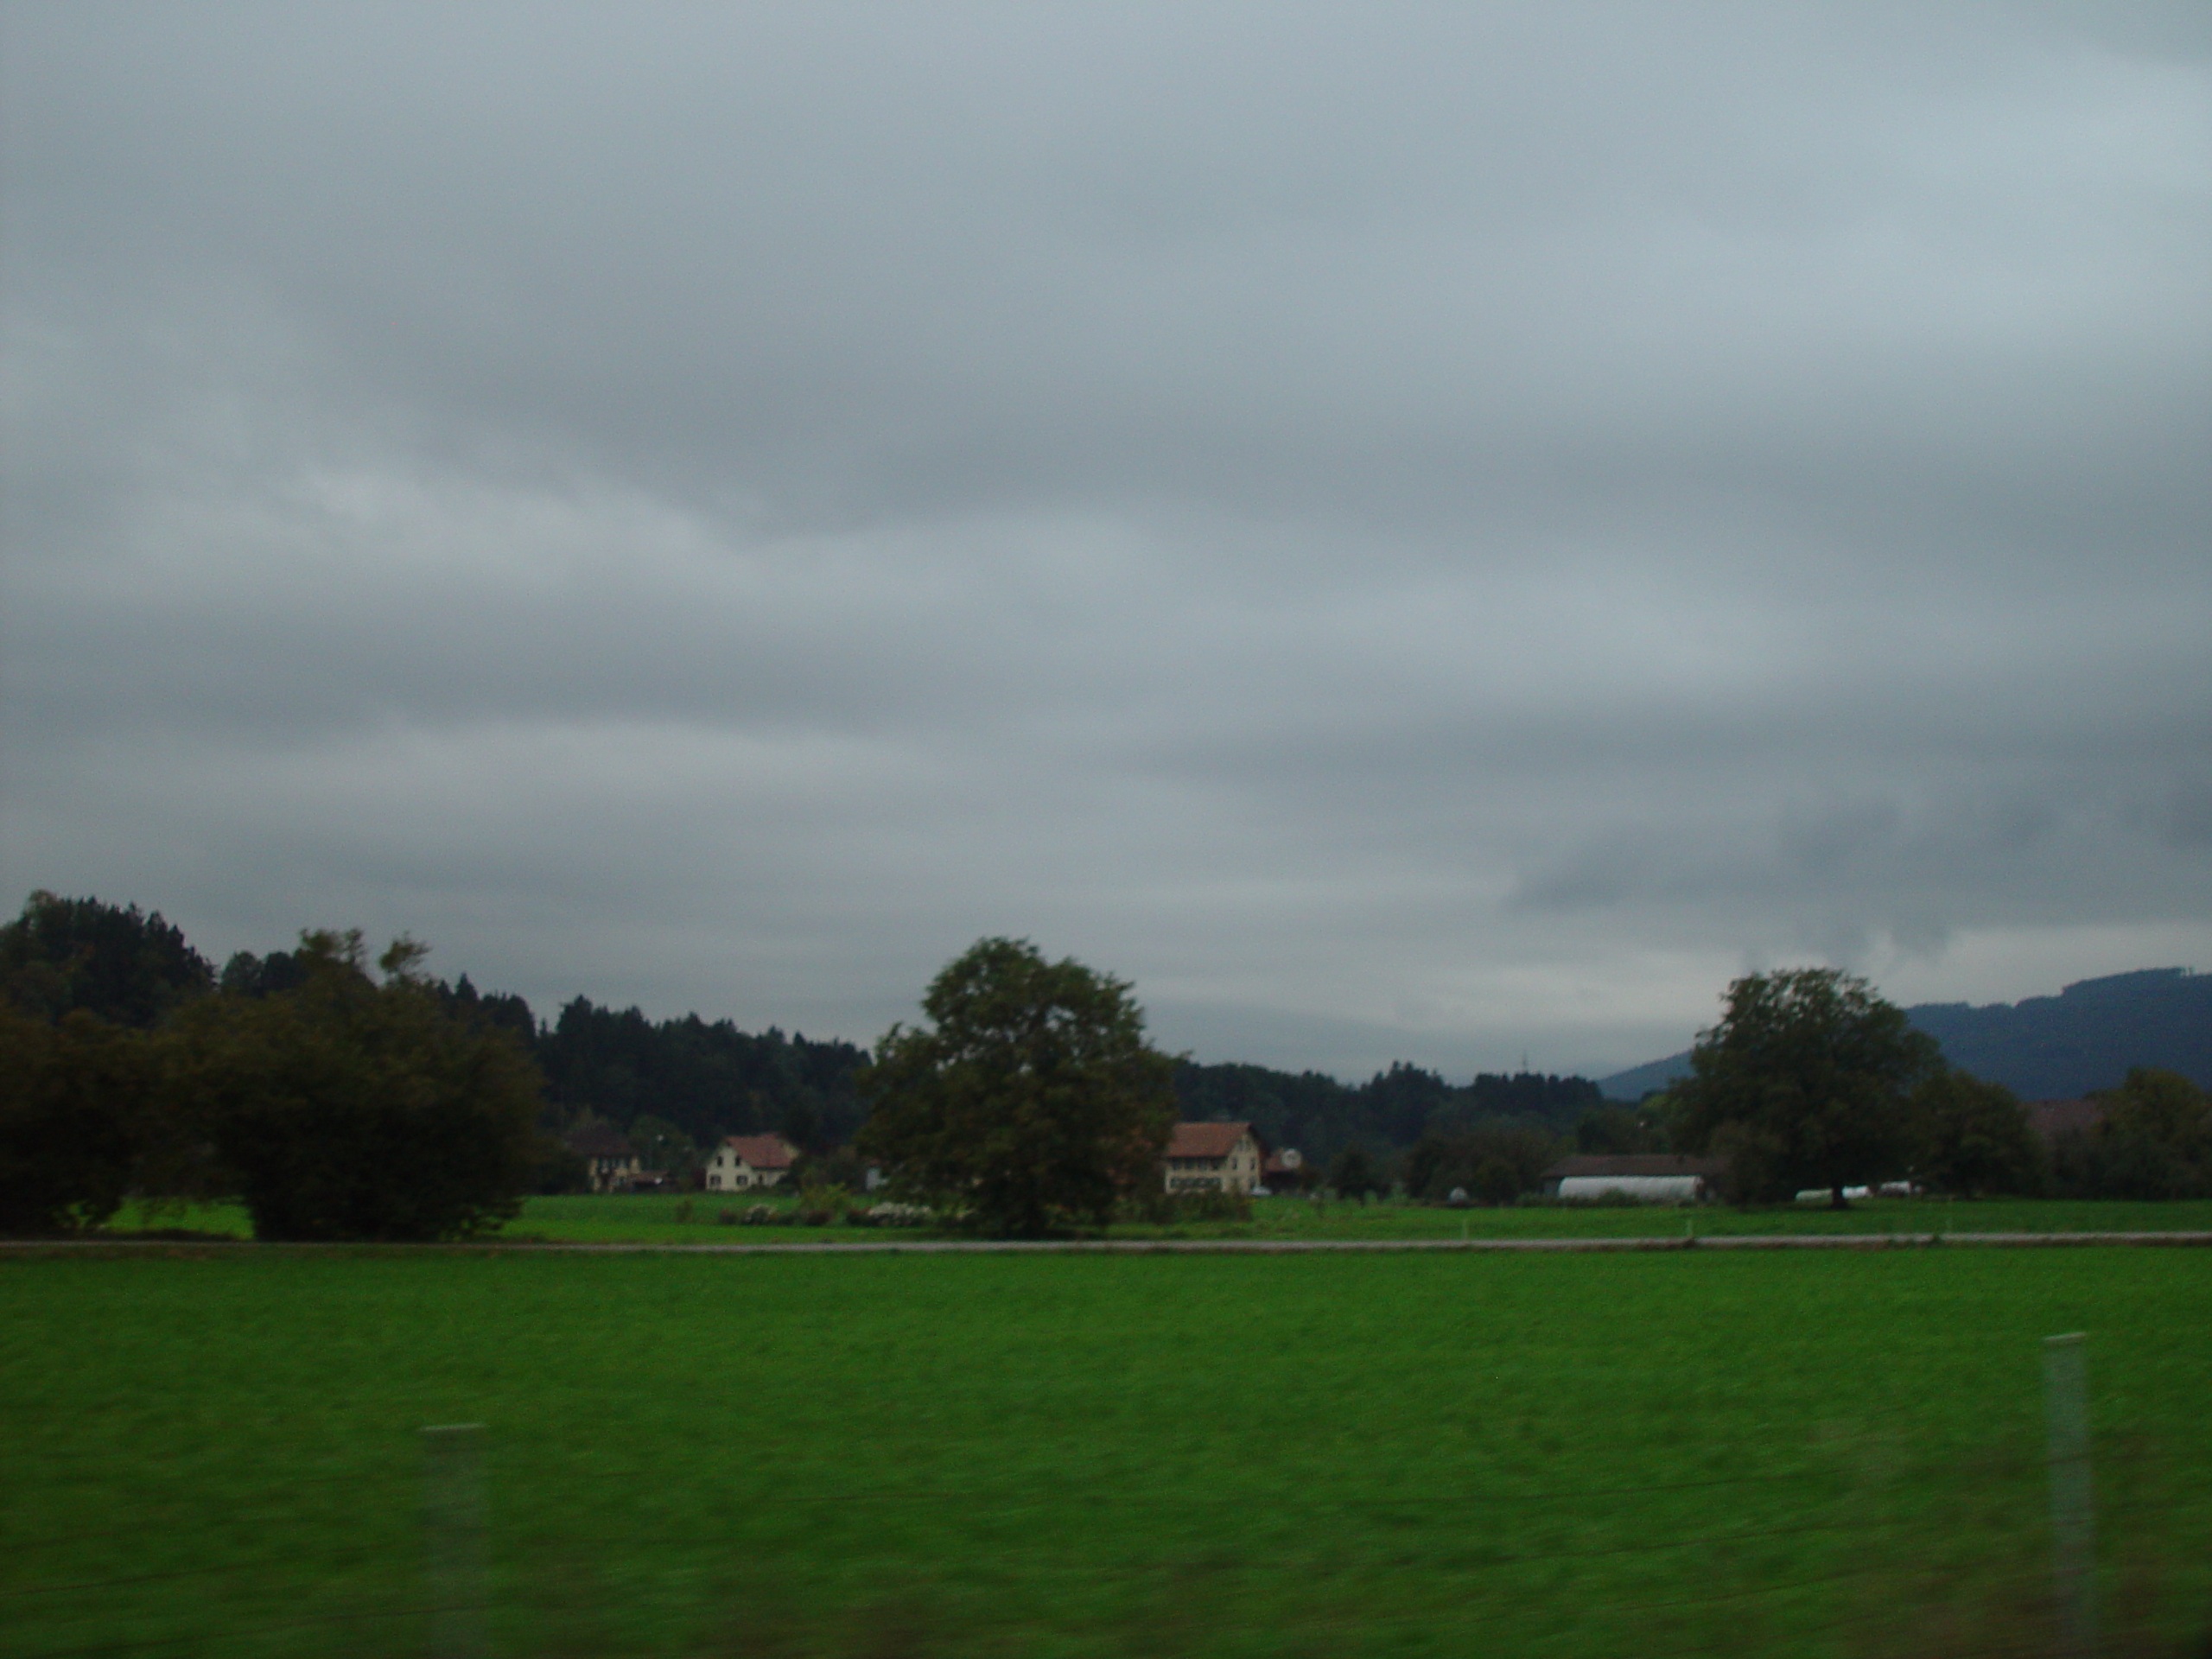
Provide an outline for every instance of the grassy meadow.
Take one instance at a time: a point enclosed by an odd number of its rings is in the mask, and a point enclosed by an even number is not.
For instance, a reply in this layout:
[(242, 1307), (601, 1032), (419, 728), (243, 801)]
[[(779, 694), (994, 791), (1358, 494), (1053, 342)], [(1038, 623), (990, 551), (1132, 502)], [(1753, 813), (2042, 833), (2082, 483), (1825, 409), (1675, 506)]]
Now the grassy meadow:
[[(1840, 1212), (1813, 1205), (1741, 1210), (1710, 1205), (1692, 1211), (1658, 1205), (1524, 1205), (1459, 1211), (1403, 1202), (1349, 1203), (1281, 1197), (1255, 1200), (1249, 1222), (1118, 1223), (1098, 1236), (1113, 1238), (1385, 1239), (1643, 1237), (1726, 1235), (2212, 1230), (2212, 1200), (2158, 1202), (2008, 1199), (1882, 1199), (1862, 1201)], [(694, 1193), (533, 1197), (498, 1236), (521, 1242), (720, 1244), (953, 1236), (942, 1230), (904, 1230), (891, 1233), (836, 1224), (821, 1228), (785, 1229), (726, 1224), (716, 1218), (763, 1201), (785, 1212), (796, 1207), (790, 1194), (754, 1198)], [(172, 1228), (247, 1238), (252, 1230), (243, 1209), (232, 1204), (154, 1209), (131, 1205), (116, 1217), (112, 1231)]]
[(2212, 1627), (2212, 1251), (2118, 1249), (1553, 1255), (759, 1257), (200, 1249), (31, 1252), (0, 1258), (0, 1420), (10, 1427), (0, 1501), (0, 1644), (11, 1655), (420, 1653), (427, 1633), (420, 1426), (483, 1422), (493, 1653), (503, 1655), (1957, 1655), (2049, 1651), (2040, 1338), (2078, 1328), (2089, 1334), (2104, 1615), (2113, 1652), (2198, 1656)]

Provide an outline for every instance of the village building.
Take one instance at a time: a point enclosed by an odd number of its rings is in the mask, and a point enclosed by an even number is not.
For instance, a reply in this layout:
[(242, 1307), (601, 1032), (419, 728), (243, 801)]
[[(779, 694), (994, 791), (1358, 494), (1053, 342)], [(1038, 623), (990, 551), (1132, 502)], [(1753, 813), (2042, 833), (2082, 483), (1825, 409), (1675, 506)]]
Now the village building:
[(1574, 1154), (1560, 1160), (1542, 1173), (1544, 1195), (1568, 1200), (1593, 1200), (1613, 1193), (1642, 1203), (1698, 1203), (1714, 1196), (1726, 1167), (1725, 1160), (1674, 1154)]
[(2036, 1100), (2025, 1103), (2024, 1109), (2032, 1129), (2048, 1147), (2064, 1135), (2086, 1135), (2100, 1122), (2105, 1112), (2101, 1103), (2093, 1099), (2078, 1097)]
[(1179, 1122), (1174, 1126), (1165, 1159), (1165, 1187), (1168, 1193), (1209, 1191), (1249, 1194), (1260, 1183), (1267, 1150), (1248, 1122)]
[(631, 1190), (640, 1173), (639, 1157), (626, 1138), (609, 1126), (596, 1122), (572, 1131), (563, 1137), (564, 1144), (584, 1160), (590, 1192), (597, 1193)]
[(709, 1191), (747, 1191), (775, 1186), (787, 1179), (798, 1150), (780, 1135), (725, 1137), (705, 1167), (705, 1188)]

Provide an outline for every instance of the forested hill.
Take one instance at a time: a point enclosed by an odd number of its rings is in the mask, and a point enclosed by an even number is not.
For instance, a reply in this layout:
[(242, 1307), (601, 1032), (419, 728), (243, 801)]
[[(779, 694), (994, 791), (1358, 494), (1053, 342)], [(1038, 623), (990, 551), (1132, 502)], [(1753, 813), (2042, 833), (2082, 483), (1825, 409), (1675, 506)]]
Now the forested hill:
[[(533, 1049), (548, 1079), (549, 1098), (563, 1116), (587, 1112), (626, 1126), (645, 1113), (673, 1123), (701, 1146), (726, 1135), (778, 1128), (804, 1147), (828, 1147), (848, 1141), (864, 1112), (853, 1087), (853, 1074), (868, 1056), (853, 1044), (769, 1032), (751, 1036), (726, 1020), (707, 1023), (696, 1015), (652, 1023), (635, 1008), (616, 1012), (578, 997), (534, 1036)], [(1324, 1161), (1354, 1141), (1377, 1152), (1405, 1149), (1432, 1128), (1445, 1130), (1503, 1118), (1565, 1131), (1602, 1098), (1596, 1083), (1579, 1077), (1483, 1075), (1459, 1087), (1429, 1071), (1401, 1063), (1357, 1085), (1316, 1072), (1293, 1074), (1248, 1064), (1198, 1065), (1179, 1060), (1173, 1074), (1180, 1117), (1249, 1120), (1271, 1147), (1294, 1147)]]
[(617, 1012), (578, 997), (565, 1005), (554, 1022), (539, 1029), (533, 1046), (554, 1107), (569, 1115), (588, 1111), (624, 1127), (647, 1114), (673, 1124), (699, 1146), (711, 1146), (725, 1135), (779, 1131), (804, 1147), (828, 1147), (848, 1141), (864, 1114), (852, 1081), (867, 1052), (849, 1041), (812, 1039), (772, 1027), (760, 1034), (745, 1033), (727, 1019), (709, 1023), (695, 1014), (653, 1023), (635, 1007)]
[[(645, 1116), (672, 1125), (696, 1146), (711, 1146), (727, 1135), (779, 1131), (804, 1147), (832, 1147), (849, 1139), (863, 1115), (852, 1080), (867, 1052), (848, 1041), (812, 1039), (772, 1027), (760, 1033), (746, 1033), (728, 1019), (708, 1022), (696, 1014), (655, 1022), (637, 1008), (605, 1008), (580, 995), (564, 1005), (552, 1022), (541, 1023), (519, 995), (480, 993), (465, 974), (446, 994), (454, 1005), (513, 1033), (530, 1051), (545, 1077), (549, 1127), (560, 1128), (594, 1116), (626, 1129)], [(278, 952), (268, 959), (234, 958), (223, 972), (223, 984), (234, 989), (281, 988), (290, 958)]]
[(1431, 1128), (1447, 1133), (1482, 1122), (1511, 1120), (1557, 1131), (1569, 1130), (1586, 1111), (1603, 1103), (1599, 1085), (1587, 1078), (1529, 1073), (1509, 1075), (1479, 1074), (1462, 1088), (1436, 1074), (1401, 1062), (1357, 1086), (1312, 1071), (1295, 1075), (1249, 1064), (1199, 1065), (1179, 1060), (1174, 1075), (1180, 1116), (1185, 1120), (1247, 1120), (1272, 1147), (1296, 1147), (1310, 1159), (1325, 1160), (1344, 1146), (1357, 1142), (1377, 1150), (1407, 1148)]
[[(2027, 998), (2015, 1004), (1923, 1004), (1905, 1010), (1914, 1025), (1937, 1039), (1950, 1063), (1983, 1079), (2003, 1084), (2024, 1099), (2064, 1098), (2119, 1085), (2130, 1065), (2154, 1066), (2179, 1072), (2202, 1086), (2212, 1087), (2212, 976), (2179, 968), (2145, 969), (2074, 982), (2054, 996)], [(1688, 1052), (1605, 1078), (1602, 1087), (1610, 1099), (1633, 1100), (1688, 1071)]]
[[(549, 1100), (563, 1118), (588, 1112), (626, 1127), (645, 1114), (672, 1122), (698, 1145), (710, 1145), (722, 1135), (779, 1129), (802, 1146), (828, 1148), (848, 1141), (864, 1114), (852, 1080), (867, 1052), (849, 1043), (781, 1033), (747, 1034), (726, 1020), (708, 1024), (696, 1014), (653, 1023), (635, 1008), (616, 1011), (576, 997), (550, 1025), (533, 1027), (520, 998), (478, 997), (464, 977), (454, 994), (528, 1039), (547, 1078)], [(1431, 1128), (1445, 1130), (1503, 1118), (1565, 1132), (1603, 1098), (1594, 1081), (1538, 1074), (1479, 1075), (1462, 1087), (1421, 1068), (1401, 1063), (1357, 1085), (1313, 1071), (1293, 1074), (1249, 1064), (1198, 1065), (1179, 1060), (1173, 1075), (1181, 1118), (1248, 1120), (1272, 1147), (1293, 1147), (1323, 1160), (1355, 1141), (1378, 1152), (1408, 1148)]]
[(1908, 1010), (1914, 1023), (1937, 1039), (1953, 1064), (1981, 1077), (2003, 1083), (2025, 1099), (2065, 1097), (2118, 1085), (2131, 1065), (2160, 1066), (2212, 1087), (2212, 976), (2167, 967), (2076, 982), (2055, 996), (2035, 997), (2011, 1005), (1929, 1004)]
[[(579, 995), (544, 1023), (520, 995), (480, 992), (467, 976), (438, 989), (454, 1007), (514, 1033), (546, 1077), (546, 1127), (559, 1129), (593, 1116), (629, 1131), (647, 1119), (658, 1141), (670, 1127), (699, 1147), (728, 1135), (779, 1130), (804, 1147), (824, 1150), (847, 1142), (864, 1115), (853, 1081), (868, 1052), (849, 1041), (741, 1030), (731, 1020), (648, 1019), (639, 1008), (604, 1008)], [(1178, 1107), (1183, 1118), (1249, 1120), (1272, 1147), (1294, 1147), (1322, 1160), (1354, 1141), (1377, 1152), (1406, 1149), (1431, 1128), (1448, 1132), (1475, 1122), (1503, 1119), (1564, 1131), (1601, 1098), (1589, 1079), (1529, 1074), (1477, 1077), (1464, 1087), (1403, 1063), (1356, 1085), (1316, 1072), (1293, 1074), (1252, 1065), (1177, 1063)], [(261, 998), (300, 984), (304, 970), (292, 952), (235, 953), (219, 972), (156, 912), (39, 893), (16, 920), (0, 925), (0, 998), (50, 1020), (75, 1008), (119, 1024), (151, 1026), (183, 1001), (213, 994)]]

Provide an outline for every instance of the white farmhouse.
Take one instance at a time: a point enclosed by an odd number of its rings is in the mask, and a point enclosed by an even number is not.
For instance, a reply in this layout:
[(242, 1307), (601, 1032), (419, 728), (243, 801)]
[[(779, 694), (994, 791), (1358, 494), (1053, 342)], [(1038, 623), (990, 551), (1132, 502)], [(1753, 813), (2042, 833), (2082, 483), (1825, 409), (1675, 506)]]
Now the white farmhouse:
[(1170, 1192), (1208, 1191), (1249, 1193), (1260, 1184), (1266, 1149), (1248, 1122), (1178, 1122), (1174, 1127), (1165, 1160), (1166, 1190)]
[(711, 1192), (747, 1191), (774, 1186), (787, 1179), (798, 1150), (780, 1135), (725, 1137), (705, 1167), (705, 1188)]

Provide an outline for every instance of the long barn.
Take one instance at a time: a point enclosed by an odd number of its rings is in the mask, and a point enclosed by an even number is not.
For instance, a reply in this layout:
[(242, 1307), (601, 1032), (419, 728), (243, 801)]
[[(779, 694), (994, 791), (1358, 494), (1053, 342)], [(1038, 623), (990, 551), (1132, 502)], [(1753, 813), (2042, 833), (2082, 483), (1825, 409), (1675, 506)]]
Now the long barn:
[(1726, 1167), (1724, 1160), (1676, 1154), (1577, 1154), (1563, 1159), (1543, 1173), (1543, 1192), (1548, 1196), (1567, 1199), (1597, 1199), (1613, 1193), (1641, 1203), (1700, 1203), (1713, 1196)]

